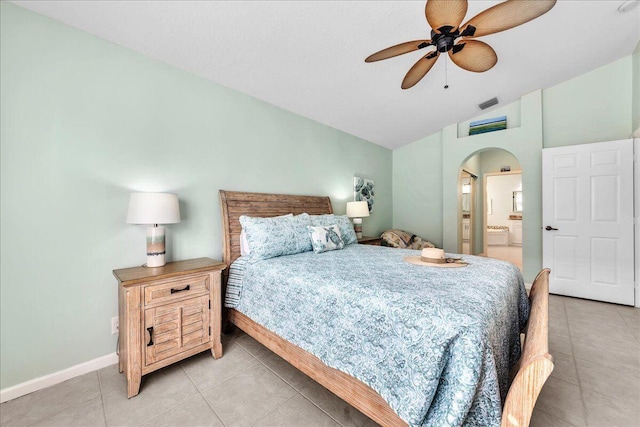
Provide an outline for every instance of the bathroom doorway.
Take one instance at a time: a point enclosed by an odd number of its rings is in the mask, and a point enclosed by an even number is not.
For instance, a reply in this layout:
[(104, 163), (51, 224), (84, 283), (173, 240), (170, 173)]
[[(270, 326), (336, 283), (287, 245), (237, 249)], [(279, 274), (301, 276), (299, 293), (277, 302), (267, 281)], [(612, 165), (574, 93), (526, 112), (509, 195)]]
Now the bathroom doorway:
[(483, 180), (485, 188), (484, 193), (485, 210), (484, 208), (485, 223), (484, 252), (487, 257), (499, 259), (511, 262), (522, 270), (522, 251), (523, 239), (522, 218), (523, 206), (522, 175), (520, 170), (497, 173), (488, 173), (484, 175)]
[[(523, 256), (522, 207), (526, 196), (522, 191), (522, 172), (519, 161), (508, 151), (496, 148), (491, 148), (474, 152), (460, 166), (458, 186), (458, 253), (484, 256), (510, 261), (522, 270)], [(513, 181), (507, 185), (500, 180)]]

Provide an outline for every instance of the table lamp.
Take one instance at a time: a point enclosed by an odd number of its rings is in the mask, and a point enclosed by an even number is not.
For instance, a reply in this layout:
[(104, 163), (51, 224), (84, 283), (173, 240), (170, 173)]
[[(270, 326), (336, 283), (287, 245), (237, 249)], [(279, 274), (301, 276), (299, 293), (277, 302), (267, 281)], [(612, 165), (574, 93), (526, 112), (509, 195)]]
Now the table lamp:
[(130, 198), (127, 218), (126, 222), (130, 224), (143, 224), (154, 225), (147, 229), (146, 242), (147, 240), (147, 260), (146, 267), (160, 267), (165, 265), (165, 229), (157, 224), (168, 224), (179, 223), (181, 219), (180, 216), (179, 204), (177, 195), (165, 193), (131, 193)]
[(369, 217), (369, 212), (368, 205), (367, 201), (356, 201), (354, 202), (347, 202), (346, 213), (349, 218), (353, 218), (354, 229), (356, 233), (357, 238), (360, 239), (362, 238), (362, 217)]

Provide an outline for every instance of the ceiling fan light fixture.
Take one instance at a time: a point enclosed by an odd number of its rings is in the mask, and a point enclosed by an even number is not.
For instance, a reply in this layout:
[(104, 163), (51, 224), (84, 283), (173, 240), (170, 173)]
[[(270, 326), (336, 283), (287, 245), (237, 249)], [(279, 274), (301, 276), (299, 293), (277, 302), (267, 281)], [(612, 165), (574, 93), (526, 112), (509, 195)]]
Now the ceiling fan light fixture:
[(477, 105), (481, 110), (483, 110), (498, 104), (499, 102), (496, 96), (492, 98)]
[(621, 13), (625, 13), (630, 11), (632, 10), (640, 4), (640, 0), (630, 0), (624, 2), (619, 6), (617, 10)]
[(444, 36), (439, 38), (438, 38), (436, 42), (437, 48), (438, 51), (442, 52), (446, 52), (452, 49), (454, 42), (455, 38), (452, 36)]
[[(364, 62), (373, 62), (394, 57), (430, 46), (434, 46), (436, 50), (424, 56), (409, 71), (402, 82), (401, 89), (408, 89), (418, 83), (432, 68), (440, 53), (445, 54), (460, 68), (474, 72), (484, 72), (496, 65), (498, 59), (496, 53), (488, 44), (474, 39), (478, 37), (489, 35), (510, 29), (528, 22), (541, 16), (553, 8), (558, 0), (506, 0), (481, 12), (462, 25), (468, 6), (468, 0), (427, 0), (425, 8), (425, 17), (431, 28), (431, 39), (407, 42), (384, 49), (366, 58)], [(445, 90), (448, 86), (446, 80), (446, 61), (445, 64)]]

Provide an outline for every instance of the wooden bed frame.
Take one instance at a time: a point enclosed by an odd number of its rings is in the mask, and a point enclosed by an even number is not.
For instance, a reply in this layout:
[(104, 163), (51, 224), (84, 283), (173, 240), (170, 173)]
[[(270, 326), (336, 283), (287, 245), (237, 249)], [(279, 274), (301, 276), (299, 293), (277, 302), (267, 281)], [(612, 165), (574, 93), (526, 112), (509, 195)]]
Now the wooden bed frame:
[[(379, 394), (363, 382), (326, 365), (317, 357), (280, 337), (239, 312), (229, 309), (226, 313), (226, 319), (288, 362), (382, 426), (407, 426), (406, 422), (400, 418)], [(521, 363), (515, 369), (519, 368), (507, 397), (501, 427), (528, 425), (535, 401), (543, 385), (553, 368), (552, 358), (548, 353), (548, 270), (543, 270), (536, 279), (531, 292), (532, 308), (527, 330), (532, 338), (526, 337)], [(269, 217), (291, 213), (328, 214), (333, 213), (330, 197), (286, 195), (224, 191), (220, 189), (220, 198), (224, 236), (223, 247), (224, 262), (229, 265), (240, 256), (240, 237), (241, 227), (239, 221), (241, 215)], [(226, 274), (223, 278), (223, 297), (226, 286)]]

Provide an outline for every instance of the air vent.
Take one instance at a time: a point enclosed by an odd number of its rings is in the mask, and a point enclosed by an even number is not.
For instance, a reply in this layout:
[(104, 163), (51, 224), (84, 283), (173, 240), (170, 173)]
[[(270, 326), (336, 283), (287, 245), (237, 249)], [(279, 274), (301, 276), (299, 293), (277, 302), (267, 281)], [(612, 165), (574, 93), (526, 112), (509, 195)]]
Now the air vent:
[(497, 97), (495, 97), (493, 98), (481, 103), (478, 105), (481, 110), (482, 110), (486, 109), (490, 107), (498, 104), (498, 100)]
[(626, 1), (619, 6), (618, 8), (618, 12), (623, 13), (629, 12), (630, 11), (639, 5), (640, 3), (638, 0), (634, 0), (632, 1)]

